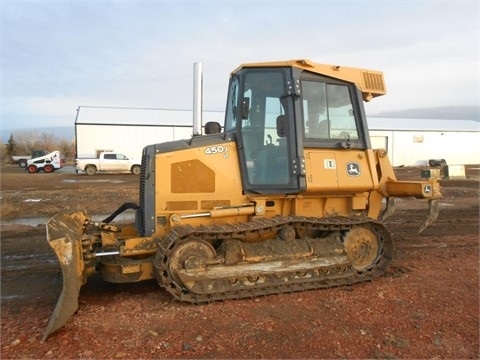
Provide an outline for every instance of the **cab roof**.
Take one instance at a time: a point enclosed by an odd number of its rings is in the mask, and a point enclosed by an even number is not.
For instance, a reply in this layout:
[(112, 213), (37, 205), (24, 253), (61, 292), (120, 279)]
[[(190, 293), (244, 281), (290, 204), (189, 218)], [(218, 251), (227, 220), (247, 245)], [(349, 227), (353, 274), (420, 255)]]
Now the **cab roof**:
[(235, 73), (243, 68), (263, 68), (286, 67), (293, 67), (318, 74), (354, 83), (362, 91), (363, 100), (369, 102), (373, 97), (381, 96), (386, 94), (386, 90), (383, 73), (380, 71), (335, 65), (319, 64), (307, 59), (292, 60), (268, 62), (248, 63), (242, 64), (232, 72)]

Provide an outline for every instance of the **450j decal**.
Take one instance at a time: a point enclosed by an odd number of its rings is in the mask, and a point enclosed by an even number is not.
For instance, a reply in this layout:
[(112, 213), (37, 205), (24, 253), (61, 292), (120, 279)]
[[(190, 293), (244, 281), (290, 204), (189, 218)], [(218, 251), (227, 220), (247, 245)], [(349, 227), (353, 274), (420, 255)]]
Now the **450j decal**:
[(228, 146), (218, 145), (216, 146), (207, 147), (204, 152), (207, 155), (224, 154), (224, 157), (228, 157), (227, 151), (228, 152)]

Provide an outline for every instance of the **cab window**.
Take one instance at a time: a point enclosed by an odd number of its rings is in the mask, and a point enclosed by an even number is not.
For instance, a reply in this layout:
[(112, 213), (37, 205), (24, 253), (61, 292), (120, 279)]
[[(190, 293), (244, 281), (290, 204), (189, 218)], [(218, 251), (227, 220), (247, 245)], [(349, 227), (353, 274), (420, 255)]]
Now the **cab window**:
[(285, 185), (290, 183), (290, 165), (287, 134), (287, 125), (286, 112), (282, 100), (284, 93), (284, 72), (276, 70), (268, 71), (261, 72), (251, 71), (246, 74), (242, 99), (242, 103), (244, 107), (241, 126), (241, 136), (246, 165), (247, 180), (250, 185)]
[(239, 83), (237, 77), (233, 77), (230, 83), (229, 92), (227, 102), (226, 114), (225, 125), (225, 132), (231, 131), (235, 130), (237, 124), (237, 120), (239, 115), (238, 102), (237, 104), (238, 99), (238, 95)]
[(304, 122), (304, 138), (307, 140), (358, 140), (358, 133), (351, 99), (348, 86), (344, 85), (332, 84), (316, 81), (310, 81), (304, 80), (302, 83), (302, 103)]

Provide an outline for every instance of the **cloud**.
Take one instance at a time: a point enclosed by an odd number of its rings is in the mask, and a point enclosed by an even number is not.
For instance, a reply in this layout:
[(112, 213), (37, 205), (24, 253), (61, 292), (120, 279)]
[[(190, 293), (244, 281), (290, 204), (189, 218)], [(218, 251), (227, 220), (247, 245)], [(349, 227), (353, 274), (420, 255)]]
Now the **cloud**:
[(367, 104), (368, 113), (406, 108), (478, 104), (478, 5), (473, 2), (326, 2), (308, 1), (286, 2), (281, 1), (233, 2), (214, 1), (204, 2), (117, 2), (113, 1), (91, 2), (44, 2), (3, 3), (3, 51), (2, 58), (3, 122), (20, 123), (19, 119), (42, 118), (45, 123), (53, 121), (70, 123), (73, 111), (80, 105), (173, 108), (192, 108), (193, 63), (199, 61), (204, 63), (204, 109), (224, 110), (229, 72), (244, 62), (308, 58), (317, 62), (384, 70), (388, 94)]

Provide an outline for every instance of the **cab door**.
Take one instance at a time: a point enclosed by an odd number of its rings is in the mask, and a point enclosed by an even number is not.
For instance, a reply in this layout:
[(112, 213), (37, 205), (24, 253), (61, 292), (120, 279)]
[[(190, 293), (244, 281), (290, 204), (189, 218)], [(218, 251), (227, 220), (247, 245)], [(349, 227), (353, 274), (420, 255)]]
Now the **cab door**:
[(293, 97), (289, 95), (286, 84), (291, 78), (289, 69), (279, 68), (272, 68), (256, 69), (240, 70), (231, 81), (229, 107), (227, 111), (226, 132), (230, 128), (235, 130), (239, 152), (239, 157), (242, 176), (243, 187), (246, 192), (269, 194), (278, 193), (297, 193), (301, 188), (299, 179), (302, 175), (300, 162), (296, 144), (295, 127), (293, 105)]

